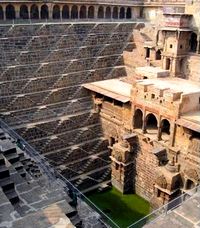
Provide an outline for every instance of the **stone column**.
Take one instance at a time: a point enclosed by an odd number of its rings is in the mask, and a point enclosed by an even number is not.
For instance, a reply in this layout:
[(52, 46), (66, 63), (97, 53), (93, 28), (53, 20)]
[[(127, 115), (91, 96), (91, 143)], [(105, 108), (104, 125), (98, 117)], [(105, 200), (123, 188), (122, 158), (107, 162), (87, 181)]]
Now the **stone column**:
[(113, 19), (113, 7), (111, 7), (111, 19)]
[(38, 5), (38, 7), (39, 19), (41, 19), (41, 5)]
[(6, 19), (6, 5), (2, 5), (3, 13), (3, 17), (5, 21)]
[(30, 20), (31, 16), (30, 14), (31, 10), (31, 5), (28, 5), (28, 17)]
[(175, 136), (176, 127), (175, 124), (171, 125), (170, 123), (170, 145), (173, 147), (174, 146)]
[(89, 7), (90, 6), (86, 5), (86, 19), (88, 19), (88, 11)]
[(72, 5), (69, 5), (69, 19), (71, 19), (71, 15)]
[(78, 10), (78, 19), (80, 19), (80, 5), (77, 6)]
[(19, 19), (20, 17), (20, 6), (18, 5), (13, 6), (15, 7), (15, 13), (16, 19)]
[(200, 33), (197, 38), (197, 49), (196, 53), (199, 54), (200, 54)]
[(143, 110), (143, 119), (142, 132), (144, 135), (146, 132), (146, 110)]
[(52, 19), (53, 17), (53, 5), (51, 4), (47, 4), (48, 8), (49, 15), (49, 19)]
[(94, 18), (97, 19), (98, 17), (98, 8), (99, 7), (95, 6), (94, 11)]
[(159, 115), (158, 123), (158, 127), (157, 138), (159, 142), (161, 139), (161, 134), (162, 134), (161, 130), (162, 132), (161, 119)]

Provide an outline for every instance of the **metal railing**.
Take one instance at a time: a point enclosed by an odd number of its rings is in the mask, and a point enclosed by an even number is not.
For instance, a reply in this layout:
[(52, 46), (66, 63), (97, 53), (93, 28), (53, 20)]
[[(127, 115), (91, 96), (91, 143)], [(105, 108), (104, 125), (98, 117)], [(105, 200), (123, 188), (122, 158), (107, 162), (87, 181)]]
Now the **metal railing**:
[(182, 194), (178, 197), (154, 211), (136, 222), (129, 226), (128, 228), (140, 228), (147, 224), (151, 223), (155, 223), (154, 222), (161, 217), (165, 216), (171, 212), (179, 206), (184, 202), (190, 199), (195, 193), (200, 192), (200, 185), (199, 185), (194, 188), (190, 190), (189, 190), (183, 194)]
[[(55, 182), (59, 185), (63, 186), (67, 194), (70, 189), (74, 192), (79, 199), (79, 203), (83, 200), (91, 209), (94, 213), (94, 211), (99, 215), (98, 220), (102, 223), (107, 227), (120, 228), (120, 226), (118, 225), (108, 216), (99, 208), (87, 197), (80, 191), (68, 180), (48, 163), (47, 159), (37, 151), (27, 142), (23, 138), (7, 125), (4, 121), (0, 119), (0, 128), (9, 135), (15, 140), (20, 140), (23, 145), (26, 152), (31, 158), (33, 158), (44, 174), (48, 177), (49, 181)], [(153, 223), (158, 219), (168, 214), (179, 206), (184, 202), (191, 198), (195, 193), (200, 192), (200, 184), (194, 188), (188, 191), (166, 204), (144, 217), (127, 227), (128, 228), (140, 228), (149, 223)]]
[(80, 191), (68, 180), (61, 174), (57, 171), (48, 163), (47, 159), (43, 156), (37, 151), (27, 142), (18, 134), (12, 129), (2, 120), (0, 118), (0, 128), (5, 132), (12, 138), (17, 141), (18, 139), (22, 143), (27, 154), (32, 158), (33, 158), (42, 171), (48, 178), (50, 182), (53, 182), (58, 184), (59, 185), (63, 184), (62, 185), (67, 194), (69, 190), (73, 191), (80, 200), (79, 201), (79, 202), (83, 201), (87, 203), (87, 204), (91, 209), (91, 211), (95, 211), (99, 216), (99, 221), (104, 224), (105, 227), (121, 228), (109, 217), (99, 208), (87, 197)]

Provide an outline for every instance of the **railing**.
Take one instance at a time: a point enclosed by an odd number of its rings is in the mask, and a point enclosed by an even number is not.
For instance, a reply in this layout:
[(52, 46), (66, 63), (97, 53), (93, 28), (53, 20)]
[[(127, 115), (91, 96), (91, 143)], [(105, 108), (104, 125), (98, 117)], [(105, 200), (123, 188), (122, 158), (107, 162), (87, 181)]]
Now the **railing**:
[(159, 208), (143, 218), (134, 223), (127, 228), (140, 228), (147, 224), (151, 223), (155, 223), (154, 222), (161, 217), (166, 216), (166, 214), (168, 214), (179, 206), (184, 202), (191, 198), (196, 192), (200, 192), (200, 185), (199, 185), (194, 188), (190, 190), (189, 190), (183, 194), (171, 201), (165, 205)]
[(81, 192), (69, 181), (66, 178), (53, 168), (50, 165), (45, 157), (43, 156), (37, 151), (27, 142), (19, 135), (7, 125), (4, 121), (0, 119), (0, 127), (3, 131), (7, 133), (15, 140), (20, 140), (21, 144), (23, 144), (25, 150), (28, 155), (35, 160), (35, 161), (42, 171), (49, 179), (50, 183), (53, 182), (57, 182), (58, 185), (62, 185), (67, 194), (68, 194), (69, 190), (76, 194), (79, 200), (78, 201), (79, 204), (78, 207), (81, 207), (81, 203), (82, 201), (86, 202), (91, 212), (96, 212), (99, 216), (98, 220), (106, 227), (121, 228), (110, 218), (99, 208), (88, 198)]
[[(0, 119), (0, 127), (3, 131), (7, 133), (15, 140), (20, 140), (24, 147), (27, 154), (35, 160), (40, 168), (47, 176), (49, 180), (63, 186), (67, 194), (70, 190), (74, 192), (78, 198), (79, 207), (81, 207), (81, 202), (86, 202), (89, 207), (91, 212), (95, 212), (99, 215), (98, 220), (102, 223), (107, 227), (120, 228), (114, 221), (110, 218), (99, 208), (88, 198), (81, 192), (69, 181), (66, 178), (53, 168), (51, 167), (46, 158), (37, 151), (19, 135), (7, 125), (4, 121)], [(179, 206), (184, 202), (191, 198), (196, 192), (200, 192), (200, 184), (194, 188), (186, 192), (172, 201), (156, 210), (134, 223), (126, 228), (140, 228), (149, 223), (153, 223), (159, 218), (168, 214)]]

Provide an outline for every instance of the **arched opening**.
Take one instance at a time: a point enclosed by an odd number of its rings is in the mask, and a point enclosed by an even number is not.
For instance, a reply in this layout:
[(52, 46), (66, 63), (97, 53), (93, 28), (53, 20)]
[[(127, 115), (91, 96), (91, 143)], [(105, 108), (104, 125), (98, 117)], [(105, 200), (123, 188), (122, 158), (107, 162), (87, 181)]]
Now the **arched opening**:
[(146, 58), (150, 58), (150, 48), (146, 48)]
[(85, 6), (81, 6), (80, 11), (80, 18), (84, 18), (82, 19), (86, 18), (86, 7)]
[(115, 143), (116, 141), (114, 137), (110, 137), (109, 140), (109, 146), (111, 146), (112, 147)]
[(65, 19), (69, 19), (69, 7), (66, 5), (64, 5), (62, 11), (62, 18)]
[(3, 20), (4, 18), (4, 14), (2, 6), (0, 6), (0, 20)]
[(113, 8), (113, 13), (112, 18), (117, 19), (118, 19), (118, 8), (116, 7)]
[(125, 17), (125, 9), (126, 8), (122, 7), (120, 9), (120, 19), (124, 19)]
[(25, 5), (21, 5), (20, 8), (20, 18), (23, 19), (29, 19), (28, 7)]
[(156, 60), (161, 60), (161, 52), (162, 51), (158, 50), (156, 52)]
[(10, 4), (6, 6), (6, 19), (15, 19), (16, 17), (15, 9), (13, 5)]
[(39, 19), (39, 13), (38, 6), (34, 4), (34, 5), (31, 6), (30, 13), (30, 18), (33, 19)]
[(52, 14), (53, 19), (60, 19), (60, 9), (59, 5), (54, 5), (53, 10), (53, 16)]
[(94, 7), (92, 6), (91, 5), (88, 9), (88, 18), (94, 18)]
[(111, 8), (110, 7), (106, 7), (106, 11), (105, 15), (106, 19), (112, 18), (111, 17)]
[(181, 59), (179, 62), (179, 67), (180, 73), (184, 73), (184, 59)]
[(126, 17), (127, 19), (131, 19), (132, 17), (132, 12), (130, 7), (128, 7), (126, 13)]
[(166, 70), (170, 70), (171, 62), (170, 58), (167, 58), (166, 61)]
[(186, 189), (189, 190), (194, 188), (195, 186), (195, 184), (192, 180), (188, 179), (186, 183)]
[(157, 120), (154, 114), (148, 114), (146, 117), (146, 129), (148, 134), (157, 134), (158, 127), (157, 124)]
[(196, 52), (197, 50), (197, 42), (198, 44), (197, 39), (197, 34), (196, 33), (192, 33), (190, 39), (190, 51), (192, 52)]
[(161, 139), (166, 140), (168, 140), (170, 135), (170, 123), (167, 119), (163, 119), (161, 122)]
[(134, 128), (138, 128), (141, 129), (143, 125), (143, 112), (139, 109), (138, 108), (135, 112), (134, 119)]
[(98, 18), (104, 18), (104, 9), (101, 5), (98, 9)]
[(71, 11), (71, 18), (73, 19), (77, 19), (78, 17), (78, 7), (75, 5), (73, 5)]
[(41, 19), (48, 19), (49, 18), (49, 14), (48, 7), (47, 5), (42, 5), (41, 8)]

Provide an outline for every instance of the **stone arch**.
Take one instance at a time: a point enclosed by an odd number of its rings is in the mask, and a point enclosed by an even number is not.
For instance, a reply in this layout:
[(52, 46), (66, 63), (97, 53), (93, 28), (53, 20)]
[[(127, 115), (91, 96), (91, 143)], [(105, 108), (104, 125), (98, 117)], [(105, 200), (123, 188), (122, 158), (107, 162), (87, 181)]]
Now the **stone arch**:
[(112, 18), (117, 19), (118, 19), (118, 7), (114, 7), (113, 9), (113, 13)]
[(81, 18), (85, 19), (86, 17), (86, 6), (81, 6), (80, 11), (80, 18)]
[(77, 19), (78, 17), (78, 7), (75, 5), (73, 5), (71, 11), (71, 18), (73, 19)]
[(123, 7), (121, 7), (120, 10), (119, 18), (122, 19), (126, 18), (125, 17), (125, 8)]
[(185, 184), (186, 190), (188, 190), (192, 189), (196, 186), (194, 182), (195, 181), (190, 180), (192, 179), (187, 179), (186, 182), (186, 186)]
[(162, 119), (161, 124), (161, 138), (165, 139), (169, 139), (170, 133), (170, 122), (166, 119)]
[(21, 5), (20, 8), (20, 18), (23, 19), (29, 19), (29, 14), (27, 5)]
[(148, 133), (150, 132), (155, 133), (154, 130), (158, 130), (158, 123), (157, 119), (155, 115), (151, 113), (149, 113), (146, 117), (146, 129), (148, 132)]
[(137, 109), (135, 110), (134, 119), (134, 128), (140, 128), (141, 129), (143, 125), (143, 113), (141, 109)]
[(52, 18), (55, 19), (60, 19), (60, 6), (58, 5), (54, 5), (53, 7), (53, 11)]
[(11, 4), (10, 4), (6, 6), (6, 19), (15, 19), (16, 18), (16, 14), (14, 6)]
[(161, 50), (160, 49), (156, 51), (156, 60), (161, 60)]
[(31, 7), (30, 12), (30, 18), (33, 19), (39, 19), (39, 13), (38, 6), (35, 4), (34, 3)]
[(197, 34), (193, 32), (191, 35), (190, 40), (190, 51), (192, 52), (196, 52), (197, 50), (197, 45), (198, 43), (197, 38)]
[(132, 12), (130, 7), (128, 7), (126, 13), (126, 17), (127, 19), (131, 19), (132, 17)]
[(106, 19), (112, 18), (111, 17), (111, 8), (110, 7), (106, 7), (106, 10), (105, 15)]
[(62, 9), (62, 18), (65, 19), (69, 19), (69, 9), (68, 5), (64, 5)]
[(98, 18), (104, 18), (104, 9), (101, 5), (98, 9)]
[(89, 6), (88, 11), (88, 18), (94, 18), (94, 6)]
[(40, 14), (41, 19), (48, 19), (49, 17), (49, 10), (47, 5), (45, 4), (41, 6), (41, 14), (40, 12), (41, 16)]
[(3, 20), (4, 18), (4, 14), (2, 6), (0, 6), (0, 20)]

